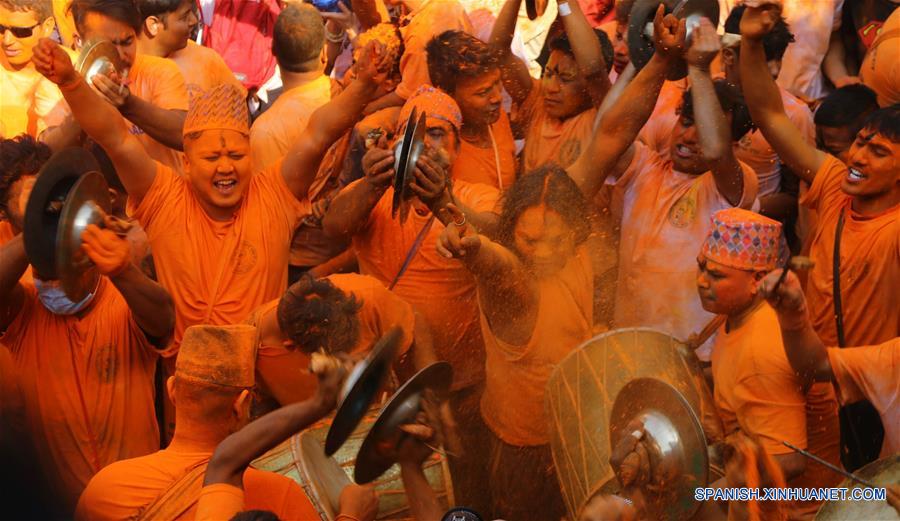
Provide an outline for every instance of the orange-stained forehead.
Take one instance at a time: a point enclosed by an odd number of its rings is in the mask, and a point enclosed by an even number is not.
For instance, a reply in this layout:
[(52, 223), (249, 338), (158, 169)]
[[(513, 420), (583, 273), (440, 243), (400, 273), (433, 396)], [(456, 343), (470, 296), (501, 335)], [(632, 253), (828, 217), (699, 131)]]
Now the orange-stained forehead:
[(252, 387), (255, 383), (255, 366), (257, 343), (257, 328), (247, 325), (212, 326), (206, 325), (197, 325), (186, 328), (176, 363), (176, 376), (184, 379), (221, 386), (240, 387)]

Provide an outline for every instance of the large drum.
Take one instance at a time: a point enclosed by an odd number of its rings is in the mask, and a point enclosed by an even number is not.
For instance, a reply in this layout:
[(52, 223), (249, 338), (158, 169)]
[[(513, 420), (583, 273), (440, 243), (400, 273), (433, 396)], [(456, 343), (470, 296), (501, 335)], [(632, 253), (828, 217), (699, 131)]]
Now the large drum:
[[(271, 451), (260, 457), (250, 465), (256, 469), (278, 473), (289, 477), (301, 485), (320, 514), (322, 520), (332, 521), (337, 517), (339, 495), (344, 486), (351, 483), (356, 456), (364, 438), (373, 425), (380, 407), (376, 407), (370, 410), (344, 445), (330, 458), (324, 455), (325, 439), (331, 420), (327, 419), (293, 436)], [(379, 499), (378, 520), (412, 519), (408, 508), (408, 502), (400, 475), (399, 466), (395, 465), (374, 482)], [(454, 504), (453, 490), (446, 458), (434, 453), (423, 465), (426, 477), (446, 510)]]
[[(900, 520), (900, 515), (885, 501), (848, 501), (828, 501), (823, 504), (815, 518), (818, 521), (851, 520), (866, 520), (870, 519), (887, 520)], [(867, 464), (855, 472), (856, 475), (878, 486), (895, 485), (900, 483), (900, 454), (895, 454)], [(849, 479), (845, 479), (838, 487), (850, 489), (865, 487)], [(807, 465), (817, 465), (809, 461)]]
[(616, 399), (624, 387), (637, 379), (650, 378), (663, 382), (679, 392), (698, 419), (708, 417), (713, 404), (698, 361), (689, 348), (668, 335), (646, 328), (616, 330), (602, 334), (584, 343), (562, 360), (549, 379), (545, 395), (545, 407), (550, 426), (552, 452), (562, 493), (570, 516), (574, 520), (586, 501), (599, 491), (614, 492), (618, 482), (609, 463), (611, 450), (610, 419)]

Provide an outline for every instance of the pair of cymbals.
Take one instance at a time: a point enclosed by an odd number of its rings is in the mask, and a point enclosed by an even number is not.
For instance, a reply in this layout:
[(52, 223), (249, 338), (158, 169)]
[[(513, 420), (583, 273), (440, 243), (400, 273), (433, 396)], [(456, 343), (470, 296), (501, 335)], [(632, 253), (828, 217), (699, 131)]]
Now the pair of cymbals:
[(405, 202), (411, 197), (409, 185), (412, 181), (416, 164), (424, 149), (424, 139), (427, 128), (426, 123), (426, 116), (424, 112), (420, 113), (414, 107), (408, 118), (403, 136), (394, 149), (395, 159), (392, 185), (394, 190), (392, 202), (392, 217), (396, 218), (399, 212), (401, 221), (405, 221), (410, 207)]
[[(706, 17), (715, 25), (719, 19), (719, 5), (717, 0), (636, 0), (630, 12), (628, 29), (626, 37), (630, 59), (638, 71), (649, 62), (655, 51), (653, 43), (653, 20), (658, 7), (661, 3), (665, 5), (665, 14), (673, 14), (676, 18), (686, 20), (686, 46), (694, 28), (698, 25), (701, 18)], [(687, 64), (681, 59), (677, 66), (668, 75), (668, 79), (672, 81), (683, 79), (687, 74)]]
[(94, 77), (98, 74), (109, 76), (116, 72), (121, 82), (127, 75), (128, 70), (124, 62), (120, 58), (118, 50), (114, 44), (107, 40), (99, 40), (88, 43), (84, 46), (74, 67), (85, 79), (90, 84)]

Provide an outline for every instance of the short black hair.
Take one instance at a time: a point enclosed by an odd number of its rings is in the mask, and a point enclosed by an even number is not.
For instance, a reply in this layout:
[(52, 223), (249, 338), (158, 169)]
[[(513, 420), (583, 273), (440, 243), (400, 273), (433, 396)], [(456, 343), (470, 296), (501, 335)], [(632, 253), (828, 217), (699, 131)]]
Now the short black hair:
[(44, 164), (52, 156), (52, 151), (46, 144), (39, 142), (29, 135), (23, 134), (13, 138), (0, 140), (0, 214), (9, 217), (7, 205), (9, 199), (11, 187), (24, 176), (37, 174)]
[(234, 514), (229, 521), (281, 521), (279, 517), (273, 512), (266, 510), (246, 510)]
[(854, 134), (859, 131), (865, 118), (878, 108), (876, 93), (870, 88), (862, 84), (852, 84), (834, 90), (822, 100), (814, 115), (814, 123), (818, 126), (837, 128), (838, 127), (849, 127)]
[[(564, 31), (548, 39), (540, 55), (536, 61), (544, 68), (549, 60), (549, 56), (552, 51), (557, 50), (573, 57), (574, 55), (569, 39)], [(594, 32), (599, 41), (601, 46), (601, 50), (607, 75), (613, 67), (614, 55), (614, 48), (606, 32), (598, 28), (594, 28)]]
[(141, 19), (144, 20), (151, 16), (163, 18), (163, 16), (174, 12), (183, 4), (185, 0), (135, 0), (136, 5), (140, 13)]
[(0, 5), (14, 12), (25, 12), (32, 11), (35, 13), (39, 23), (42, 23), (49, 18), (53, 17), (52, 5), (51, 0), (0, 0)]
[(310, 71), (309, 62), (318, 58), (324, 45), (325, 39), (324, 19), (315, 8), (308, 4), (291, 4), (283, 10), (277, 17), (274, 29), (272, 43), (272, 51), (280, 68), (290, 72), (301, 73)]
[(543, 205), (559, 214), (563, 220), (575, 233), (575, 242), (578, 246), (586, 241), (590, 233), (588, 206), (579, 187), (569, 176), (565, 169), (553, 162), (543, 165), (521, 177), (504, 193), (501, 213), (498, 230), (498, 241), (512, 251), (516, 251), (514, 239), (516, 225), (522, 214), (529, 208)]
[(277, 321), (282, 332), (305, 352), (312, 353), (321, 348), (330, 353), (346, 352), (356, 345), (359, 337), (359, 321), (356, 314), (363, 304), (352, 293), (348, 294), (338, 288), (327, 278), (317, 279), (307, 273), (287, 289), (277, 305)]
[(483, 75), (491, 70), (499, 68), (499, 55), (490, 45), (467, 33), (456, 30), (448, 30), (432, 38), (426, 45), (427, 63), (430, 80), (433, 85), (450, 94), (454, 94), (459, 78), (475, 78)]
[[(726, 114), (732, 114), (731, 133), (732, 142), (738, 141), (753, 128), (753, 124), (748, 107), (740, 90), (723, 79), (716, 79), (713, 83), (720, 106)], [(680, 109), (680, 115), (693, 119), (693, 101), (690, 88), (683, 93), (683, 103)]]
[(866, 119), (861, 128), (875, 132), (885, 137), (895, 143), (900, 143), (900, 102), (893, 105), (879, 109), (871, 113)]
[[(778, 20), (770, 32), (763, 37), (762, 42), (765, 56), (767, 61), (778, 60), (782, 60), (789, 44), (795, 41), (794, 35), (791, 32), (788, 24), (783, 16), (779, 16)], [(746, 7), (742, 5), (734, 8), (729, 15), (724, 25), (725, 33), (740, 34), (740, 21)]]
[(83, 37), (86, 31), (85, 24), (86, 17), (90, 13), (97, 13), (108, 17), (123, 23), (134, 29), (137, 34), (140, 34), (143, 24), (143, 20), (139, 11), (133, 0), (73, 0), (70, 9), (72, 14), (78, 31)]

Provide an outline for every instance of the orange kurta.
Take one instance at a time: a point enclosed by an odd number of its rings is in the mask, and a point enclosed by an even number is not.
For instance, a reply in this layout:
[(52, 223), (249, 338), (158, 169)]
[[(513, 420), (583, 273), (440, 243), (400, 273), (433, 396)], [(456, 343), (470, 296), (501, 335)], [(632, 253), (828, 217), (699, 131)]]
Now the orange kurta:
[(460, 140), (460, 149), (452, 167), (451, 175), (452, 179), (489, 185), (502, 191), (508, 189), (516, 179), (517, 167), (515, 143), (508, 116), (505, 111), (501, 110), (500, 118), (490, 127), (492, 135), (492, 144), (487, 148), (480, 148), (464, 140)]
[(305, 131), (310, 117), (314, 111), (331, 100), (331, 79), (323, 74), (317, 78), (282, 93), (270, 107), (253, 124), (250, 135), (251, 156), (254, 170), (259, 171), (281, 160), (299, 139)]
[[(177, 65), (170, 60), (153, 56), (138, 54), (128, 74), (130, 93), (161, 109), (186, 111), (188, 107), (188, 96), (184, 79)], [(183, 161), (180, 152), (170, 148), (155, 140), (133, 123), (129, 122), (128, 127), (131, 134), (136, 136), (152, 158), (179, 173), (183, 172)]]
[(591, 336), (593, 316), (593, 275), (590, 258), (585, 248), (581, 248), (558, 273), (537, 281), (539, 289), (538, 311), (533, 334), (526, 345), (516, 346), (505, 343), (494, 335), (484, 314), (480, 314), (486, 353), (486, 382), (481, 404), (482, 417), (490, 429), (505, 443), (517, 446), (535, 446), (549, 443), (548, 420), (544, 412), (544, 389), (552, 371), (561, 360)]
[(881, 451), (881, 458), (900, 452), (900, 338), (895, 338), (880, 345), (854, 348), (831, 348), (827, 350), (840, 400), (843, 405), (866, 399), (879, 411), (885, 431), (884, 439)]
[[(390, 291), (377, 279), (360, 274), (336, 274), (327, 277), (337, 288), (348, 294), (353, 294), (362, 305), (357, 314), (359, 322), (359, 339), (351, 353), (367, 353), (376, 341), (395, 325), (402, 327), (403, 337), (396, 356), (400, 359), (408, 352), (414, 340), (415, 318), (413, 310), (409, 304)], [(299, 347), (289, 350), (280, 343), (271, 344), (261, 340), (257, 353), (257, 374), (265, 389), (274, 396), (294, 396), (298, 402), (311, 396), (317, 387), (317, 377), (308, 371), (310, 358)], [(259, 327), (263, 317), (276, 312), (278, 299), (264, 305), (254, 313), (248, 322)]]
[(175, 52), (169, 57), (178, 67), (183, 77), (186, 86), (189, 91), (193, 89), (208, 90), (220, 84), (230, 83), (244, 90), (244, 88), (219, 54), (211, 48), (199, 45), (192, 40), (188, 40), (186, 47)]
[(28, 430), (39, 459), (39, 467), (48, 482), (45, 497), (59, 498), (62, 507), (71, 512), (82, 490), (97, 470), (115, 461), (151, 453), (160, 446), (154, 407), (154, 378), (157, 354), (135, 322), (125, 300), (114, 286), (103, 276), (92, 304), (84, 317), (54, 315), (41, 304), (32, 285), (23, 285), (26, 293), (23, 307), (2, 338), (13, 356), (25, 407)]
[(404, 99), (408, 99), (420, 85), (431, 83), (428, 71), (426, 45), (434, 37), (448, 30), (457, 30), (472, 34), (474, 29), (464, 9), (457, 0), (425, 0), (421, 6), (402, 19), (400, 30), (404, 44), (404, 51), (400, 61), (400, 68), (402, 79), (395, 92)]
[(29, 65), (17, 71), (11, 68), (4, 57), (0, 56), (0, 129), (0, 138), (11, 138), (23, 133), (36, 137), (48, 127), (61, 123), (68, 110), (61, 93), (55, 85), (40, 74), (33, 66)]
[[(438, 359), (450, 362), (454, 370), (453, 389), (460, 389), (484, 381), (484, 346), (479, 323), (474, 278), (460, 262), (438, 255), (435, 245), (444, 226), (436, 219), (418, 251), (393, 291), (421, 314), (432, 332), (435, 352)], [(391, 204), (393, 189), (389, 188), (373, 210), (365, 227), (353, 239), (361, 273), (375, 277), (386, 286), (394, 280), (416, 237), (431, 215), (419, 215), (415, 210), (411, 210), (407, 221), (402, 224), (391, 216)], [(491, 212), (496, 205), (499, 193), (489, 186), (458, 181), (453, 184), (453, 194), (460, 203), (477, 212)]]
[(597, 108), (591, 108), (577, 115), (562, 121), (548, 116), (544, 107), (544, 98), (540, 80), (534, 80), (531, 90), (525, 101), (514, 110), (513, 124), (519, 133), (525, 137), (525, 147), (523, 153), (523, 173), (527, 173), (547, 163), (554, 162), (565, 168), (574, 163), (592, 140), (594, 132), (593, 127), (597, 112)]
[[(773, 455), (791, 454), (793, 451), (781, 442), (786, 441), (805, 449), (840, 467), (839, 427), (836, 401), (833, 390), (828, 383), (816, 384), (806, 393), (787, 359), (776, 314), (767, 303), (761, 303), (741, 326), (729, 332), (723, 325), (717, 334), (712, 355), (712, 369), (714, 385), (714, 401), (726, 435), (739, 430), (756, 438), (767, 453)], [(838, 474), (823, 471), (816, 465), (808, 464), (804, 473), (788, 483), (788, 487), (834, 487), (842, 478)], [(796, 520), (800, 515), (810, 516), (818, 508), (816, 503), (791, 504), (789, 517)]]
[[(150, 504), (170, 486), (198, 464), (206, 466), (213, 452), (184, 452), (166, 449), (146, 456), (117, 462), (106, 467), (93, 478), (79, 500), (75, 518), (84, 521), (122, 521), (133, 519), (140, 509)], [(248, 510), (268, 510), (285, 520), (315, 520), (320, 517), (299, 485), (289, 478), (281, 475), (248, 468), (243, 475), (244, 499), (244, 508)], [(191, 507), (177, 521), (194, 520), (197, 513), (200, 492)]]
[(800, 203), (817, 212), (818, 220), (810, 248), (810, 255), (815, 264), (809, 275), (806, 290), (811, 321), (816, 332), (826, 345), (838, 345), (833, 303), (833, 256), (837, 222), (842, 211), (846, 212), (841, 242), (840, 267), (844, 327), (847, 345), (874, 345), (900, 336), (900, 307), (897, 302), (897, 290), (900, 286), (900, 204), (876, 216), (860, 216), (851, 209), (851, 198), (841, 190), (841, 184), (848, 174), (847, 165), (829, 155), (820, 168), (809, 190), (801, 199)]
[[(703, 309), (696, 288), (697, 256), (709, 230), (711, 217), (716, 211), (733, 207), (718, 191), (711, 171), (700, 175), (689, 175), (674, 170), (671, 161), (666, 161), (637, 141), (634, 157), (627, 170), (616, 183), (616, 188), (624, 191), (624, 201), (619, 254), (619, 274), (616, 298), (615, 327), (652, 327), (682, 340), (699, 331), (714, 317)], [(739, 207), (749, 208), (756, 197), (756, 179), (751, 169), (742, 164), (744, 189)]]
[(228, 520), (244, 509), (244, 492), (242, 488), (223, 483), (217, 483), (204, 486), (201, 491), (197, 506), (195, 521), (215, 521)]
[(879, 37), (868, 51), (860, 68), (860, 80), (876, 92), (879, 106), (884, 107), (900, 102), (900, 10), (895, 10), (880, 29)]
[(171, 294), (175, 304), (176, 324), (173, 342), (162, 356), (175, 356), (184, 330), (194, 324), (224, 325), (238, 323), (244, 319), (257, 307), (282, 295), (287, 285), (287, 262), (291, 236), (299, 218), (310, 211), (308, 202), (297, 200), (288, 188), (282, 175), (280, 162), (252, 176), (239, 209), (232, 220), (225, 222), (213, 221), (203, 210), (189, 183), (161, 164), (157, 164), (157, 175), (150, 189), (140, 202), (129, 197), (129, 211), (143, 226), (150, 240), (159, 281)]

